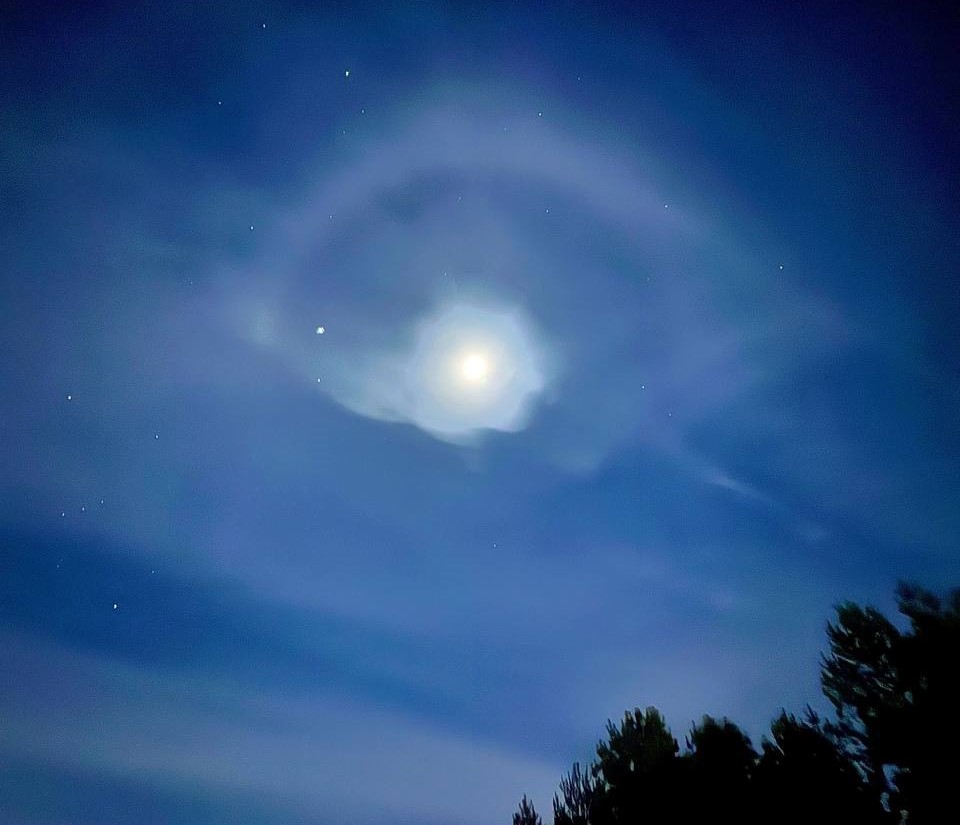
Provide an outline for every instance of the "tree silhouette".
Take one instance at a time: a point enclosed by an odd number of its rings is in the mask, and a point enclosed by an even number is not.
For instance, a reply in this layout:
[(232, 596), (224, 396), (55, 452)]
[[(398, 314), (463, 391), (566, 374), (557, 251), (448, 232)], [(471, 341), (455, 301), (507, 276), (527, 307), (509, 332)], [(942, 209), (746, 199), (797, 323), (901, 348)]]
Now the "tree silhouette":
[(756, 810), (751, 784), (758, 756), (748, 737), (734, 724), (726, 719), (719, 721), (705, 715), (700, 724), (693, 727), (687, 739), (687, 752), (683, 758), (689, 767), (684, 781), (691, 792), (684, 801), (692, 816), (692, 822), (754, 822)]
[(896, 661), (902, 636), (889, 620), (874, 608), (845, 603), (837, 608), (838, 620), (826, 626), (831, 653), (822, 662), (821, 681), (824, 693), (836, 710), (838, 721), (833, 728), (858, 767), (868, 785), (879, 798), (890, 792), (883, 767), (893, 762), (897, 748), (892, 740), (896, 737), (894, 721), (902, 712), (904, 700)]
[[(821, 658), (821, 687), (835, 709), (836, 720), (823, 720), (809, 708), (802, 719), (781, 711), (757, 754), (748, 738), (732, 721), (706, 716), (690, 730), (683, 754), (657, 708), (628, 711), (619, 726), (608, 720), (605, 738), (597, 744), (596, 760), (584, 770), (576, 762), (553, 799), (554, 825), (658, 825), (662, 823), (738, 823), (742, 825), (931, 825), (960, 820), (957, 786), (960, 770), (960, 589), (943, 599), (916, 586), (900, 585), (897, 592), (899, 612), (908, 620), (909, 630), (901, 631), (878, 610), (848, 602), (837, 607), (837, 620), (826, 627), (830, 652)], [(524, 796), (513, 825), (541, 825), (532, 804)]]
[(602, 778), (606, 794), (606, 808), (615, 822), (650, 820), (655, 822), (677, 804), (674, 791), (679, 775), (679, 765), (676, 757), (679, 747), (657, 708), (648, 707), (644, 713), (638, 708), (625, 714), (619, 727), (609, 720), (607, 724), (607, 740), (597, 745), (598, 775)]
[(960, 776), (960, 724), (956, 706), (960, 693), (960, 590), (953, 591), (945, 601), (917, 586), (901, 584), (897, 592), (899, 612), (909, 620), (910, 631), (902, 633), (877, 610), (847, 603), (838, 608), (838, 623), (828, 625), (830, 652), (822, 661), (822, 685), (837, 713), (836, 734), (861, 771), (872, 791), (894, 812), (903, 812), (911, 825), (942, 822), (945, 811), (958, 811), (955, 784)]
[(559, 794), (555, 795), (553, 803), (555, 825), (602, 825), (609, 820), (600, 809), (604, 807), (604, 792), (603, 783), (597, 778), (597, 770), (595, 766), (589, 767), (585, 774), (581, 769), (579, 763), (574, 763), (570, 773), (561, 779)]
[(520, 802), (518, 812), (513, 815), (513, 825), (542, 825), (541, 817), (538, 815), (532, 802), (524, 795)]
[(755, 776), (756, 798), (761, 810), (772, 820), (790, 825), (804, 823), (858, 823), (863, 824), (881, 822), (882, 812), (879, 801), (869, 793), (852, 758), (839, 747), (813, 711), (808, 709), (804, 720), (783, 712), (771, 725), (771, 739), (764, 740)]

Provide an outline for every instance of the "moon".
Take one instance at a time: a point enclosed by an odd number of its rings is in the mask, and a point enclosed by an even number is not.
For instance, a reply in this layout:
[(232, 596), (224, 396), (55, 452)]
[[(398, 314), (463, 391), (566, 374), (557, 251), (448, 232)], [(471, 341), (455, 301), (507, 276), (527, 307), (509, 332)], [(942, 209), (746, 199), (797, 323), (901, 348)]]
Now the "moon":
[(462, 360), (460, 368), (461, 377), (469, 384), (475, 385), (484, 383), (487, 379), (490, 373), (491, 367), (489, 360), (483, 353), (471, 352), (466, 355)]

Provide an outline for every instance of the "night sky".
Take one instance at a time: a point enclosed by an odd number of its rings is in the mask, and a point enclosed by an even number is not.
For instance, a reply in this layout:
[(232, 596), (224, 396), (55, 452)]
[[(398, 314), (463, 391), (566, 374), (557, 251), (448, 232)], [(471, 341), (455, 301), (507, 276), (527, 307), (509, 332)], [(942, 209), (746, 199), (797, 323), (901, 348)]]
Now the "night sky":
[(656, 704), (680, 737), (705, 712), (740, 722), (757, 743), (779, 708), (821, 707), (817, 664), (834, 604), (848, 597), (892, 612), (894, 584), (905, 577), (937, 590), (960, 581), (960, 112), (959, 27), (950, 3), (695, 4), (265, 3), (13, 4), (0, 15), (0, 817), (12, 825), (214, 825), (493, 825), (507, 822), (522, 792), (545, 810), (563, 770), (589, 757), (608, 717)]

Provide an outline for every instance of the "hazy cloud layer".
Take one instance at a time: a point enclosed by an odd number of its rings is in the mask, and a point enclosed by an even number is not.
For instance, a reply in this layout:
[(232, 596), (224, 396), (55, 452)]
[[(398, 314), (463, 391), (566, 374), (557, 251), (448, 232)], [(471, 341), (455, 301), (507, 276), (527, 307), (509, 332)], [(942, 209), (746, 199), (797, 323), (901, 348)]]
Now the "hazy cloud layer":
[[(158, 824), (259, 823), (505, 822), (520, 793), (533, 793), (542, 811), (562, 767), (588, 757), (605, 720), (632, 705), (660, 705), (679, 734), (699, 712), (731, 715), (758, 737), (775, 711), (817, 701), (817, 656), (832, 603), (847, 597), (888, 605), (896, 578), (955, 584), (960, 493), (954, 176), (934, 147), (959, 130), (923, 131), (956, 107), (927, 105), (945, 86), (931, 68), (913, 98), (902, 84), (900, 23), (881, 39), (869, 25), (814, 25), (811, 9), (761, 4), (744, 19), (696, 15), (678, 31), (675, 7), (644, 4), (620, 20), (582, 10), (547, 16), (525, 4), (463, 16), (449, 4), (297, 11), (242, 5), (112, 11), (87, 8), (13, 24), (16, 47), (0, 82), (3, 106), (0, 325), (0, 652), (12, 677), (0, 685), (5, 773), (19, 794), (0, 801), (0, 817), (30, 825), (129, 821), (129, 810), (149, 809)], [(481, 372), (465, 377), (463, 358), (485, 356)]]

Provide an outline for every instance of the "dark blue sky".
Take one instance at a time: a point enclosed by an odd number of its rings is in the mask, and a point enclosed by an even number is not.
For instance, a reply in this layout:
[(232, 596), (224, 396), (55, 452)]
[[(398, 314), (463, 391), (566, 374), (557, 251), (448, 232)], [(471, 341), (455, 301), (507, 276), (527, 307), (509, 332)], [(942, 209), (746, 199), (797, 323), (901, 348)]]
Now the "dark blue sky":
[(546, 809), (562, 770), (588, 757), (606, 719), (636, 705), (661, 707), (679, 736), (703, 713), (731, 716), (757, 740), (778, 709), (819, 705), (817, 659), (833, 604), (848, 597), (889, 609), (898, 578), (941, 589), (960, 580), (960, 216), (958, 22), (948, 4), (644, 4), (262, 4), (20, 5), (0, 21), (0, 662), (0, 819), (17, 825), (278, 823), (505, 823), (522, 792)]

